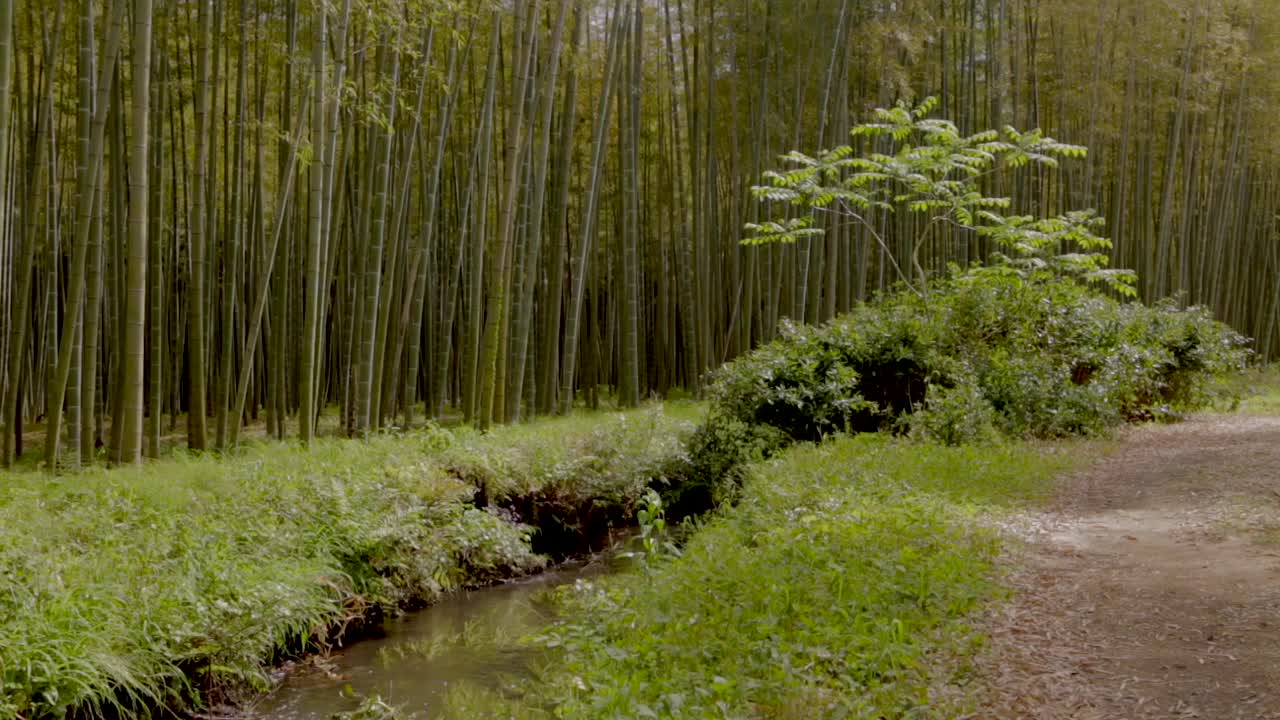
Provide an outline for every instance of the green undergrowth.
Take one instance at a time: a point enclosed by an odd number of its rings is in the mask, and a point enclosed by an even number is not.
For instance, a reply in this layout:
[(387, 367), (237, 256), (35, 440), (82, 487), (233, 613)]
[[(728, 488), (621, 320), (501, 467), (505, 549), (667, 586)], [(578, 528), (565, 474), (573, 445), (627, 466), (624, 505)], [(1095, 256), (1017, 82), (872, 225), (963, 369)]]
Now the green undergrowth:
[[(310, 447), (263, 445), (224, 457), (183, 455), (135, 468), (90, 471), (57, 479), (29, 472), (0, 475), (0, 717), (63, 718), (70, 712), (132, 717), (157, 707), (190, 708), (223, 695), (266, 686), (266, 668), (286, 654), (322, 648), (346, 632), (405, 606), (429, 602), (445, 590), (538, 570), (547, 561), (530, 546), (538, 530), (500, 506), (506, 498), (548, 488), (589, 501), (625, 506), (653, 479), (646, 474), (670, 463), (676, 440), (699, 410), (691, 406), (669, 414), (657, 407), (626, 414), (587, 414), (480, 433), (435, 428), (360, 441), (320, 440)], [(489, 504), (477, 502), (475, 478), (461, 469), (485, 466)]]
[(966, 659), (982, 642), (970, 623), (974, 611), (999, 593), (995, 564), (999, 537), (973, 516), (1019, 507), (1045, 497), (1054, 476), (1090, 454), (1079, 444), (1034, 445), (1026, 443), (955, 447), (865, 435), (839, 438), (822, 446), (803, 444), (749, 470), (737, 503), (709, 517), (679, 553), (649, 558), (638, 572), (579, 586), (563, 594), (565, 621), (534, 640), (549, 652), (534, 681), (515, 694), (500, 695), (467, 688), (457, 691), (453, 706), (459, 717), (658, 718), (959, 718), (965, 710)]
[(1263, 367), (1252, 369), (1234, 378), (1232, 385), (1240, 399), (1237, 410), (1249, 414), (1272, 415), (1280, 415), (1280, 365), (1270, 365)]
[[(1072, 278), (1020, 274), (1004, 267), (972, 267), (915, 289), (886, 292), (821, 326), (785, 324), (779, 338), (714, 370), (708, 390), (708, 418), (690, 438), (687, 478), (680, 492), (732, 498), (745, 467), (796, 442), (818, 441), (832, 434), (879, 431), (956, 445), (1005, 439), (1012, 441), (1104, 436), (1124, 422), (1177, 420), (1186, 413), (1234, 401), (1241, 389), (1225, 381), (1247, 367), (1249, 341), (1197, 308), (1183, 309), (1171, 301), (1149, 305), (1122, 303)], [(1266, 395), (1251, 404), (1266, 404)]]
[(823, 326), (786, 326), (780, 339), (718, 369), (710, 394), (714, 416), (774, 428), (791, 440), (816, 440), (832, 432), (891, 430), (914, 433), (952, 444), (985, 440), (997, 434), (1017, 439), (1098, 435), (1125, 421), (1169, 418), (1213, 404), (1227, 389), (1217, 379), (1242, 371), (1249, 356), (1246, 340), (1200, 308), (1182, 309), (1172, 301), (1151, 305), (1118, 302), (1072, 280), (1058, 278), (1028, 279), (993, 268), (975, 268), (932, 283), (926, 293), (888, 292)]
[(698, 405), (673, 409), (655, 407), (647, 411), (627, 413), (585, 413), (564, 418), (551, 418), (528, 424), (499, 427), (484, 433), (466, 427), (449, 432), (450, 442), (433, 457), (431, 462), (451, 475), (469, 483), (494, 501), (530, 495), (554, 493), (628, 501), (642, 494), (648, 479), (661, 471), (670, 458), (680, 452), (682, 432), (691, 428), (698, 417)]

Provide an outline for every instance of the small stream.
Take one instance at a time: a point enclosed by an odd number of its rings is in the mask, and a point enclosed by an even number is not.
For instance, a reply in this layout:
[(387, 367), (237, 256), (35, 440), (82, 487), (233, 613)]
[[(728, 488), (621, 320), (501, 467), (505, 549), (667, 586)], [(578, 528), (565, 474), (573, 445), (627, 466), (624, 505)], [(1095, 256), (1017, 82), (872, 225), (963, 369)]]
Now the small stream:
[(353, 709), (359, 701), (349, 696), (352, 689), (358, 695), (376, 695), (415, 718), (441, 718), (443, 697), (452, 684), (463, 682), (494, 688), (506, 677), (528, 674), (529, 655), (494, 651), (492, 639), (522, 637), (549, 625), (556, 618), (548, 603), (540, 597), (543, 591), (581, 579), (603, 576), (627, 562), (611, 551), (588, 560), (568, 563), (534, 576), (483, 589), (453, 593), (430, 607), (386, 622), (381, 635), (355, 643), (324, 658), (312, 658), (290, 672), (280, 687), (248, 711), (249, 720), (328, 720), (336, 712)]

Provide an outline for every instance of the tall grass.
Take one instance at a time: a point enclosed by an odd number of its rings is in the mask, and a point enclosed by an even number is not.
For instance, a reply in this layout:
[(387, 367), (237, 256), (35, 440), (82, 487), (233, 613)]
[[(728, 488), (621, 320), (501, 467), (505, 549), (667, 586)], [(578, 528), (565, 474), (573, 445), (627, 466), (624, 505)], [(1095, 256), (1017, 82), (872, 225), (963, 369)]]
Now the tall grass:
[[(537, 570), (546, 560), (530, 551), (531, 530), (502, 513), (476, 507), (474, 482), (457, 469), (462, 455), (493, 469), (491, 501), (518, 488), (557, 485), (587, 498), (608, 489), (615, 499), (651, 481), (645, 474), (666, 462), (656, 456), (673, 451), (683, 422), (650, 409), (624, 416), (596, 414), (498, 430), (488, 434), (433, 429), (363, 441), (320, 440), (308, 450), (286, 445), (263, 445), (223, 458), (180, 455), (144, 467), (92, 471), (57, 479), (35, 474), (8, 474), (0, 478), (0, 717), (61, 718), (71, 710), (139, 715), (156, 706), (188, 707), (230, 689), (265, 686), (265, 669), (284, 652), (320, 648), (351, 625), (459, 586)], [(582, 448), (613, 443), (624, 449), (599, 458), (588, 475), (573, 455)], [(542, 464), (530, 470), (520, 459), (537, 456)]]

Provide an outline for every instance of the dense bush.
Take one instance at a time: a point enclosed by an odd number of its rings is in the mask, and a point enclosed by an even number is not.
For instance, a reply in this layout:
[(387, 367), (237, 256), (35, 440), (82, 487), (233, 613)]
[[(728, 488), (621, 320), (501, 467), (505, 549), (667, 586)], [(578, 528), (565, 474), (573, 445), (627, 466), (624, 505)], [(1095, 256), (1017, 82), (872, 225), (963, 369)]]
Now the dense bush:
[(980, 439), (994, 430), (1012, 438), (1095, 435), (1125, 420), (1146, 419), (1201, 407), (1211, 399), (1210, 384), (1215, 377), (1243, 366), (1247, 358), (1246, 340), (1198, 308), (1182, 309), (1170, 301), (1151, 306), (1120, 302), (1067, 278), (1030, 278), (995, 267), (959, 272), (918, 292), (890, 292), (821, 327), (787, 325), (777, 340), (721, 368), (713, 376), (710, 393), (712, 424), (740, 423), (769, 426), (793, 441), (805, 441), (844, 431), (907, 430), (951, 443)]
[(672, 459), (662, 476), (665, 480), (658, 486), (673, 517), (684, 518), (704, 512), (726, 500), (726, 493), (736, 491), (749, 464), (767, 458), (788, 444), (788, 436), (770, 425), (751, 424), (721, 415), (701, 424), (687, 437), (685, 452)]

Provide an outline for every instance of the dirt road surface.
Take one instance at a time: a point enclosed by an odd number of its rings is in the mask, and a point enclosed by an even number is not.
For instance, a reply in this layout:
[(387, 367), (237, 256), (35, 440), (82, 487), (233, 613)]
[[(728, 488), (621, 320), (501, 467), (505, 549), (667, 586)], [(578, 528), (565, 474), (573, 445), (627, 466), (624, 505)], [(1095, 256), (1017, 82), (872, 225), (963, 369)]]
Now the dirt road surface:
[(1256, 415), (1202, 416), (1180, 424), (1143, 427), (1127, 431), (1107, 458), (1065, 480), (1060, 498), (1050, 510), (1011, 522), (1011, 531), (1026, 540), (1010, 556), (1017, 595), (988, 621), (993, 644), (980, 664), (993, 689), (990, 704), (974, 717), (1047, 720), (1129, 720), (1202, 718), (1216, 720), (1280, 720), (1280, 417)]

